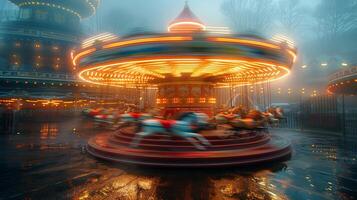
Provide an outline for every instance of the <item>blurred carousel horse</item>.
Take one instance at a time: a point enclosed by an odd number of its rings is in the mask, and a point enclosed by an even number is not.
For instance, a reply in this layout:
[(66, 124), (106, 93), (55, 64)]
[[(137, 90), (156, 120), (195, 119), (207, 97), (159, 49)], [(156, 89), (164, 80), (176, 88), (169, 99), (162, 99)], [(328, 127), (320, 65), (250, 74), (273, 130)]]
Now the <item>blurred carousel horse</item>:
[(218, 113), (218, 114), (214, 116), (214, 121), (218, 124), (227, 124), (231, 121), (235, 119), (239, 119), (244, 118), (247, 114), (247, 113), (246, 109), (242, 106), (237, 106), (239, 107), (235, 107), (225, 112)]
[(218, 113), (218, 114), (214, 116), (214, 121), (218, 124), (228, 124), (229, 122), (230, 121), (237, 118), (241, 118), (240, 116), (236, 114), (226, 113)]
[(199, 134), (194, 132), (197, 126), (202, 126), (207, 123), (207, 115), (200, 113), (196, 113), (191, 112), (183, 114), (178, 120), (176, 120), (149, 119), (142, 121), (142, 131), (137, 133), (134, 138), (131, 145), (137, 147), (143, 138), (149, 136), (157, 134), (168, 134), (173, 136), (177, 136), (185, 139), (188, 141), (198, 149), (203, 150), (206, 148), (202, 145), (210, 146), (209, 142), (206, 138)]
[(82, 114), (87, 117), (93, 118), (97, 115), (101, 114), (105, 109), (101, 108), (97, 108), (93, 109), (94, 108), (85, 108), (84, 110), (83, 108)]
[(262, 113), (266, 120), (267, 124), (268, 124), (272, 127), (278, 127), (279, 123), (279, 119), (275, 118), (273, 114), (269, 112), (262, 112)]
[(274, 126), (275, 125), (277, 127), (281, 121), (286, 120), (286, 118), (284, 116), (284, 112), (282, 108), (278, 107), (272, 107), (268, 108), (266, 113), (270, 113), (273, 117), (275, 120)]
[(266, 124), (269, 123), (269, 117), (264, 115), (261, 111), (257, 110), (253, 110), (249, 111), (245, 118), (239, 119), (234, 119), (230, 121), (229, 122), (233, 129), (237, 131), (246, 130), (259, 131), (267, 131)]

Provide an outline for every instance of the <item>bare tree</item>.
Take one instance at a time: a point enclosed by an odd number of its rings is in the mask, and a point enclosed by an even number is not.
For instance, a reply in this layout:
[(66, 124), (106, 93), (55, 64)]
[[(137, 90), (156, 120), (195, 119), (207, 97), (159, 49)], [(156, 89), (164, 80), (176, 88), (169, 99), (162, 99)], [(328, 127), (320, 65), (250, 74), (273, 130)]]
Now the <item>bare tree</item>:
[(339, 34), (346, 32), (355, 28), (357, 28), (357, 0), (322, 0), (316, 8), (315, 12), (315, 16), (317, 24), (317, 28), (318, 32), (321, 37), (329, 40), (336, 37)]
[(7, 1), (0, 1), (0, 22), (4, 21), (13, 20), (17, 18), (18, 12), (18, 8), (14, 5), (10, 3)]
[(224, 15), (226, 15), (232, 24), (233, 29), (238, 32), (246, 32), (251, 31), (263, 33), (267, 33), (267, 32), (273, 23), (275, 10), (274, 2), (271, 0), (227, 0), (223, 2), (221, 9)]
[(278, 17), (278, 21), (277, 19), (278, 26), (283, 32), (288, 34), (289, 35), (294, 35), (297, 30), (302, 24), (304, 16), (303, 12), (300, 6), (300, 0), (280, 0), (278, 3), (278, 11), (277, 13)]

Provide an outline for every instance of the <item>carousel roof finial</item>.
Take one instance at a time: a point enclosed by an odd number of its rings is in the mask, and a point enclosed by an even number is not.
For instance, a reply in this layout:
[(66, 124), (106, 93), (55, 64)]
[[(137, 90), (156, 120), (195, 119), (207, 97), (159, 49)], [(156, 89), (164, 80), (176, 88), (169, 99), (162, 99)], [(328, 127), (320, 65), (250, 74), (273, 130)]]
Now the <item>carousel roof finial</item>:
[(169, 33), (170, 32), (177, 32), (184, 33), (197, 32), (205, 30), (206, 28), (202, 22), (199, 19), (191, 10), (188, 4), (188, 1), (186, 0), (185, 5), (183, 9), (179, 15), (170, 24), (168, 28)]

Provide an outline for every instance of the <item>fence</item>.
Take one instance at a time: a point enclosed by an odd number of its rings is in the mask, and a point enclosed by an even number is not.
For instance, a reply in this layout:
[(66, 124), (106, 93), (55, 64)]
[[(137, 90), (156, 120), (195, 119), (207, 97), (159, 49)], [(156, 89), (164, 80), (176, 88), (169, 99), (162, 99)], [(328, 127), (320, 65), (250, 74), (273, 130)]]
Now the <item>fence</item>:
[(79, 116), (80, 114), (80, 110), (78, 109), (55, 110), (24, 110), (16, 111), (18, 110), (1, 109), (0, 107), (0, 134), (5, 133), (13, 133), (18, 123), (29, 121), (36, 123), (45, 121), (46, 122), (55, 122), (60, 121), (64, 119), (70, 119), (74, 117), (75, 116)]
[(333, 132), (349, 135), (357, 136), (357, 112), (344, 107), (346, 106), (344, 100), (335, 96), (320, 96), (318, 97), (312, 97), (301, 102), (297, 109), (284, 114), (286, 118), (280, 124), (280, 128), (284, 128), (306, 130), (311, 130)]

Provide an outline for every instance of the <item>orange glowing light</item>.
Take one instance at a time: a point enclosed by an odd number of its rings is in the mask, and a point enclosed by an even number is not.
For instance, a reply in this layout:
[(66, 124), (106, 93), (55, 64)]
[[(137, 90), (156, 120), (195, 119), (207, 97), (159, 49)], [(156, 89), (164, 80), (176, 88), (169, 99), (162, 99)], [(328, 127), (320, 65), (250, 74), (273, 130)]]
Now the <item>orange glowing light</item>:
[(161, 103), (164, 104), (168, 103), (167, 102), (167, 100), (168, 99), (165, 98), (161, 99)]
[(191, 37), (171, 36), (169, 37), (163, 37), (147, 38), (143, 38), (132, 40), (125, 41), (121, 41), (105, 45), (102, 47), (105, 49), (116, 47), (118, 47), (132, 45), (147, 43), (163, 42), (167, 42), (184, 41), (188, 41), (192, 40), (192, 37)]
[(199, 101), (199, 103), (206, 103), (206, 98), (200, 98)]
[(179, 98), (173, 98), (173, 103), (175, 104), (179, 103)]
[(190, 103), (194, 103), (194, 98), (189, 97), (189, 99), (188, 97), (186, 101), (188, 102), (186, 103), (192, 104)]
[(95, 51), (97, 50), (95, 48), (91, 48), (89, 49), (88, 49), (79, 53), (78, 54), (74, 56), (73, 61), (73, 65), (76, 66), (77, 62), (77, 60), (84, 56), (94, 52)]
[(166, 75), (164, 74), (171, 74), (175, 77), (181, 77), (177, 74), (186, 73), (190, 73), (192, 77), (199, 77), (208, 74), (219, 82), (242, 84), (241, 80), (246, 79), (254, 80), (257, 82), (277, 80), (286, 76), (290, 71), (287, 66), (271, 62), (264, 62), (260, 60), (237, 58), (203, 58), (195, 57), (168, 58), (148, 59), (143, 59), (112, 62), (107, 64), (95, 66), (91, 66), (83, 70), (79, 74), (79, 78), (84, 81), (95, 84), (104, 85), (110, 85), (122, 87), (123, 85), (138, 84), (146, 85), (151, 80), (156, 80), (165, 79)]
[(177, 29), (180, 31), (180, 30), (184, 30), (184, 32), (191, 32), (197, 30), (192, 27), (198, 27), (200, 31), (201, 30), (204, 30), (202, 31), (206, 30), (206, 26), (203, 25), (203, 24), (196, 22), (188, 21), (186, 22), (177, 22), (170, 25), (169, 26), (167, 30), (169, 31), (167, 32), (172, 32), (174, 28), (179, 26), (181, 27)]
[(270, 48), (276, 49), (280, 49), (280, 46), (264, 42), (256, 41), (252, 40), (248, 40), (235, 38), (231, 38), (215, 37), (211, 37), (213, 38), (208, 38), (209, 41), (220, 42), (233, 43), (237, 43), (245, 45), (253, 45), (265, 47)]
[(216, 98), (209, 98), (209, 103), (214, 104), (216, 103)]
[[(297, 57), (296, 53), (292, 52), (294, 51), (288, 50), (287, 52), (292, 56), (294, 64), (296, 61)], [(306, 66), (305, 65), (305, 67), (306, 67)]]
[[(121, 87), (143, 87), (141, 86), (156, 88), (158, 84), (162, 83), (171, 79), (180, 79), (180, 77), (188, 77), (193, 80), (203, 78), (208, 81), (213, 83), (218, 87), (227, 87), (229, 84), (234, 85), (248, 85), (256, 83), (261, 83), (276, 80), (283, 78), (289, 74), (291, 65), (297, 59), (296, 52), (288, 47), (264, 40), (258, 40), (243, 38), (217, 37), (207, 36), (206, 39), (200, 38), (197, 40), (206, 43), (215, 42), (218, 50), (227, 43), (239, 44), (249, 46), (253, 48), (264, 48), (282, 56), (286, 59), (274, 58), (264, 58), (264, 56), (257, 56), (241, 54), (222, 56), (207, 54), (184, 54), (173, 55), (169, 53), (162, 52), (162, 54), (145, 54), (135, 57), (125, 56), (117, 57), (114, 55), (107, 60), (96, 60), (96, 63), (88, 64), (81, 63), (78, 61), (97, 50), (94, 48), (86, 49), (74, 56), (73, 61), (74, 65), (78, 63), (84, 67), (79, 73), (79, 78), (86, 82), (99, 85), (107, 85)], [(148, 38), (137, 38), (125, 40), (120, 40), (115, 42), (103, 44), (99, 51), (104, 51), (110, 55), (112, 48), (117, 48), (135, 45), (143, 45), (149, 43), (171, 43), (183, 41), (192, 41), (193, 37), (189, 35), (175, 35), (159, 36)], [(162, 99), (158, 99), (158, 103), (167, 103), (167, 100)], [(190, 47), (191, 42), (181, 44)], [(196, 103), (203, 102), (199, 97)], [(169, 99), (170, 103), (175, 102), (175, 99)], [(204, 102), (211, 102), (207, 97)], [(189, 52), (189, 48), (183, 53)], [(182, 21), (177, 23), (184, 24)]]

